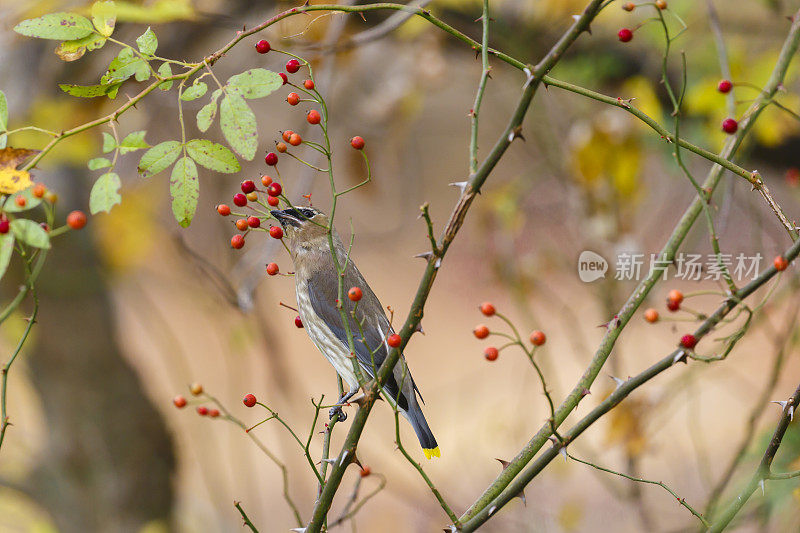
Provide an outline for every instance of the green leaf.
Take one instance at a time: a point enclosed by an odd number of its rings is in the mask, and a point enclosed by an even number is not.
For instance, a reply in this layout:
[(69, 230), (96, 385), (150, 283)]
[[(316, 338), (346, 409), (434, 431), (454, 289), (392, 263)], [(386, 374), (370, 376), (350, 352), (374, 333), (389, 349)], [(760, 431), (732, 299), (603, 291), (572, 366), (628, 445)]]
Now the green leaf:
[(258, 139), (256, 119), (253, 112), (242, 97), (234, 94), (228, 94), (223, 98), (220, 108), (220, 124), (224, 136), (232, 148), (240, 155), (247, 160), (253, 160), (258, 144)]
[(212, 124), (217, 112), (217, 101), (222, 92), (222, 89), (217, 89), (212, 94), (211, 101), (200, 109), (197, 114), (197, 126), (200, 131), (205, 132)]
[(7, 100), (5, 94), (0, 90), (0, 131), (7, 131), (8, 117), (8, 111)]
[(136, 40), (137, 46), (140, 52), (145, 55), (150, 56), (154, 55), (157, 49), (158, 43), (157, 37), (150, 27), (140, 36)]
[(191, 158), (184, 156), (175, 164), (170, 179), (170, 190), (172, 198), (172, 207), (173, 213), (176, 219), (182, 227), (188, 227), (190, 224), (196, 211), (199, 194), (199, 186), (197, 168), (194, 162)]
[(208, 88), (207, 84), (203, 82), (199, 82), (195, 81), (193, 85), (184, 91), (181, 96), (181, 100), (186, 101), (191, 101), (201, 97), (206, 94)]
[[(163, 78), (170, 77), (172, 76), (172, 72), (171, 65), (166, 62), (161, 64), (158, 70), (159, 76)], [(173, 85), (173, 81), (167, 81), (159, 84), (159, 89), (163, 91), (169, 91)]]
[(110, 167), (112, 165), (111, 161), (106, 158), (98, 157), (99, 158), (94, 158), (88, 161), (87, 165), (90, 170), (97, 170)]
[(175, 162), (182, 150), (182, 144), (177, 141), (165, 141), (151, 148), (143, 154), (138, 166), (138, 170), (145, 177), (154, 175), (166, 169)]
[(92, 187), (89, 204), (91, 214), (96, 214), (100, 212), (109, 212), (113, 206), (121, 203), (121, 198), (119, 191), (121, 184), (120, 178), (116, 173), (110, 172), (100, 176)]
[(115, 28), (116, 16), (116, 9), (114, 1), (97, 1), (92, 5), (91, 12), (93, 25), (101, 35), (107, 37), (111, 36)]
[(141, 61), (137, 66), (135, 76), (136, 81), (143, 82), (150, 78), (152, 73), (149, 64), (145, 61)]
[(66, 84), (59, 84), (60, 89), (66, 93), (78, 97), (90, 98), (107, 95), (112, 98), (112, 93), (115, 95), (120, 84), (108, 84), (85, 86)]
[(221, 145), (208, 140), (200, 139), (195, 139), (186, 143), (186, 148), (188, 155), (192, 157), (198, 164), (208, 169), (224, 173), (233, 173), (241, 171), (241, 167), (233, 153), (227, 148)]
[(255, 68), (230, 77), (228, 80), (228, 92), (231, 94), (236, 94), (248, 99), (261, 98), (267, 96), (282, 86), (283, 82), (282, 78), (277, 73), (261, 68)]
[(147, 68), (147, 63), (139, 57), (135, 55), (132, 49), (128, 48), (123, 48), (114, 60), (110, 63), (108, 71), (101, 79), (101, 84), (108, 84), (125, 81), (132, 76), (139, 73), (143, 67)]
[(84, 38), (62, 42), (55, 50), (56, 55), (61, 59), (68, 62), (74, 61), (83, 57), (86, 51), (92, 51), (103, 47), (107, 38), (96, 33), (92, 33)]
[(38, 18), (25, 20), (19, 23), (14, 29), (17, 33), (31, 37), (56, 40), (69, 40), (80, 39), (89, 35), (93, 30), (92, 23), (86, 18), (82, 16), (70, 13), (52, 13)]
[(121, 154), (125, 154), (136, 150), (149, 148), (149, 145), (144, 140), (147, 131), (137, 131), (129, 134), (123, 139), (119, 145), (120, 151)]
[(48, 233), (36, 222), (28, 219), (19, 218), (10, 222), (11, 229), (16, 239), (29, 245), (38, 248), (50, 248), (50, 242)]
[(14, 239), (13, 234), (7, 233), (0, 235), (0, 278), (1, 280), (7, 270), (7, 269), (13, 254), (14, 244)]
[(115, 149), (117, 145), (115, 138), (110, 134), (104, 131), (102, 134), (103, 141), (102, 146), (102, 153), (108, 153)]
[[(7, 212), (16, 213), (32, 209), (38, 206), (43, 200), (32, 195), (33, 187), (29, 187), (12, 195), (7, 198), (3, 207), (3, 211)], [(16, 204), (15, 197), (20, 195), (26, 199), (25, 206), (21, 207)]]

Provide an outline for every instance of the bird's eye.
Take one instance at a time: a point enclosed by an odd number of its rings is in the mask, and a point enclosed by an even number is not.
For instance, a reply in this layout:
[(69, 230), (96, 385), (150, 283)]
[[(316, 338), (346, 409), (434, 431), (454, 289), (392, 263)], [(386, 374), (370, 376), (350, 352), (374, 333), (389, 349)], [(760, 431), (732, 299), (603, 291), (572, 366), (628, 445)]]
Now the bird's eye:
[(302, 209), (301, 211), (304, 216), (308, 218), (312, 218), (316, 214), (313, 210), (309, 209)]

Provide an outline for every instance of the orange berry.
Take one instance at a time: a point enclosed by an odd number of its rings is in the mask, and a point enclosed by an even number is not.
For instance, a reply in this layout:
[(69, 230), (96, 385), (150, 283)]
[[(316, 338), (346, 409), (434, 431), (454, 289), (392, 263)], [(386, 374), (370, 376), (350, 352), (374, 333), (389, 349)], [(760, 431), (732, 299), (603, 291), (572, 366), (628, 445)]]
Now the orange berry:
[(675, 302), (679, 304), (683, 301), (684, 297), (681, 291), (677, 290), (678, 289), (673, 289), (668, 293), (667, 300)]
[(656, 0), (655, 5), (661, 10), (667, 9), (667, 2), (664, 0)]
[(489, 302), (485, 302), (480, 305), (480, 311), (486, 316), (493, 316), (496, 312), (496, 310), (493, 304)]
[(300, 135), (296, 133), (292, 133), (288, 141), (292, 146), (297, 146), (301, 144), (302, 143), (302, 139)]
[(297, 93), (293, 92), (287, 96), (287, 101), (289, 104), (293, 106), (297, 105), (300, 101), (300, 97)]
[(214, 418), (220, 416), (220, 412), (218, 409), (214, 408), (213, 408), (209, 410), (208, 415), (209, 417)]
[(287, 146), (286, 144), (282, 142), (279, 142), (276, 144), (276, 148), (277, 152), (282, 153), (286, 152), (287, 148)]
[(499, 354), (499, 353), (498, 349), (492, 346), (488, 347), (484, 350), (484, 357), (489, 361), (494, 361), (498, 358)]
[(316, 110), (310, 110), (307, 115), (307, 122), (313, 125), (319, 124), (321, 121), (321, 117), (320, 113)]
[(184, 397), (180, 395), (173, 398), (173, 404), (179, 409), (184, 407), (187, 405), (187, 401), (185, 397)]
[(315, 84), (313, 80), (309, 79), (308, 79), (303, 82), (304, 87), (308, 90), (312, 90), (315, 88)]
[(244, 236), (240, 234), (235, 234), (231, 239), (231, 244), (232, 248), (236, 249), (240, 249), (244, 246), (245, 242)]
[(275, 263), (269, 263), (266, 267), (267, 274), (271, 276), (273, 276), (279, 273), (279, 266)]
[(224, 204), (219, 204), (216, 208), (217, 212), (222, 216), (229, 216), (231, 212), (231, 210), (229, 206)]
[(658, 321), (659, 317), (659, 314), (657, 310), (652, 308), (650, 308), (645, 311), (644, 316), (645, 320), (650, 323), (654, 323)]
[(390, 347), (395, 348), (401, 345), (402, 341), (401, 335), (394, 333), (387, 338), (387, 343)]
[(239, 219), (235, 221), (236, 228), (240, 231), (244, 231), (249, 227), (247, 219)]
[(542, 346), (546, 341), (546, 335), (542, 331), (536, 330), (531, 333), (530, 338), (531, 343), (536, 346)]
[(266, 187), (269, 187), (272, 183), (273, 181), (271, 177), (267, 175), (263, 175), (261, 178), (262, 185)]
[(788, 266), (788, 261), (782, 256), (776, 256), (773, 262), (774, 266), (777, 271), (785, 271)]
[(87, 217), (82, 211), (76, 210), (68, 214), (67, 219), (67, 223), (70, 228), (74, 230), (79, 230), (86, 226), (87, 221)]
[(258, 199), (258, 195), (256, 191), (249, 193), (246, 196), (247, 200), (253, 202), (257, 201)]
[(629, 12), (634, 10), (636, 6), (633, 2), (628, 2), (624, 4), (623, 4), (622, 8), (626, 11), (628, 11)]
[(489, 336), (490, 332), (489, 328), (483, 324), (479, 324), (474, 328), (473, 333), (475, 337), (479, 339), (483, 339)]
[(362, 478), (368, 477), (371, 473), (371, 468), (368, 466), (363, 466), (361, 470), (360, 475)]
[(17, 206), (21, 207), (25, 207), (27, 203), (27, 199), (23, 196), (19, 195), (15, 197), (15, 202)]
[(38, 183), (33, 186), (32, 192), (33, 196), (37, 198), (42, 198), (45, 194), (47, 190), (45, 185), (41, 183)]
[(348, 292), (348, 297), (351, 301), (356, 302), (360, 301), (363, 295), (362, 290), (358, 287), (352, 287)]
[(203, 386), (199, 383), (193, 383), (190, 387), (190, 392), (194, 395), (196, 396), (202, 394), (203, 390)]
[(289, 142), (289, 139), (294, 132), (291, 130), (285, 130), (282, 134), (282, 138), (284, 141)]

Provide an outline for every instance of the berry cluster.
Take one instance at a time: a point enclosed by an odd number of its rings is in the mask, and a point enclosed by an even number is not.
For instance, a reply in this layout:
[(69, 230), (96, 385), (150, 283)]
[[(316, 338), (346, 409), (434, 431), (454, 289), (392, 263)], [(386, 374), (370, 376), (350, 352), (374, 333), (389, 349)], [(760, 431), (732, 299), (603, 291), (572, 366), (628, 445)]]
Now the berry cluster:
[[(517, 338), (516, 341), (504, 346), (499, 349), (494, 346), (489, 346), (484, 349), (484, 357), (489, 361), (495, 361), (499, 356), (500, 350), (506, 347), (516, 344), (521, 345), (527, 354), (529, 352), (522, 343), (521, 339)], [(480, 312), (487, 317), (491, 317), (496, 315), (511, 326), (510, 321), (504, 316), (499, 314), (493, 304), (489, 302), (484, 302), (479, 307)], [(544, 332), (535, 329), (529, 336), (530, 343), (536, 348), (545, 344), (546, 340), (546, 336)], [(478, 324), (473, 330), (473, 335), (479, 339), (484, 339), (493, 333), (485, 324)], [(494, 332), (494, 333), (508, 338), (507, 334)], [(516, 335), (516, 330), (512, 325), (512, 329)], [(529, 356), (533, 355), (531, 350)]]
[[(231, 246), (235, 249), (241, 249), (245, 243), (245, 237), (249, 232), (258, 230), (268, 232), (270, 236), (276, 239), (282, 239), (283, 231), (280, 225), (272, 225), (267, 229), (262, 227), (262, 222), (273, 219), (268, 210), (279, 206), (281, 199), (286, 200), (282, 195), (283, 190), (281, 184), (276, 182), (269, 175), (262, 175), (259, 181), (263, 188), (257, 187), (255, 181), (247, 179), (241, 182), (240, 187), (242, 192), (235, 194), (232, 199), (234, 206), (249, 210), (249, 212), (234, 212), (228, 204), (220, 204), (216, 206), (216, 211), (222, 216), (227, 217), (232, 215), (238, 217), (233, 223), (240, 232), (231, 237)], [(273, 275), (278, 274), (278, 266), (274, 264), (274, 269), (268, 268), (268, 274)]]

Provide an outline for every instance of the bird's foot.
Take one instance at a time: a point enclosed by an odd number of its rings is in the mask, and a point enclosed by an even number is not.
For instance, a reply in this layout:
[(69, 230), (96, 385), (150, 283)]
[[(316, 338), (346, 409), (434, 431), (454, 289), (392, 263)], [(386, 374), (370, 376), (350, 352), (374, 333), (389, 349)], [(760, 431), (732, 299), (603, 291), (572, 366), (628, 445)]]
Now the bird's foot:
[(343, 410), (341, 405), (338, 405), (330, 409), (329, 414), (329, 419), (333, 419), (338, 414), (338, 421), (341, 422), (346, 421), (347, 415)]

